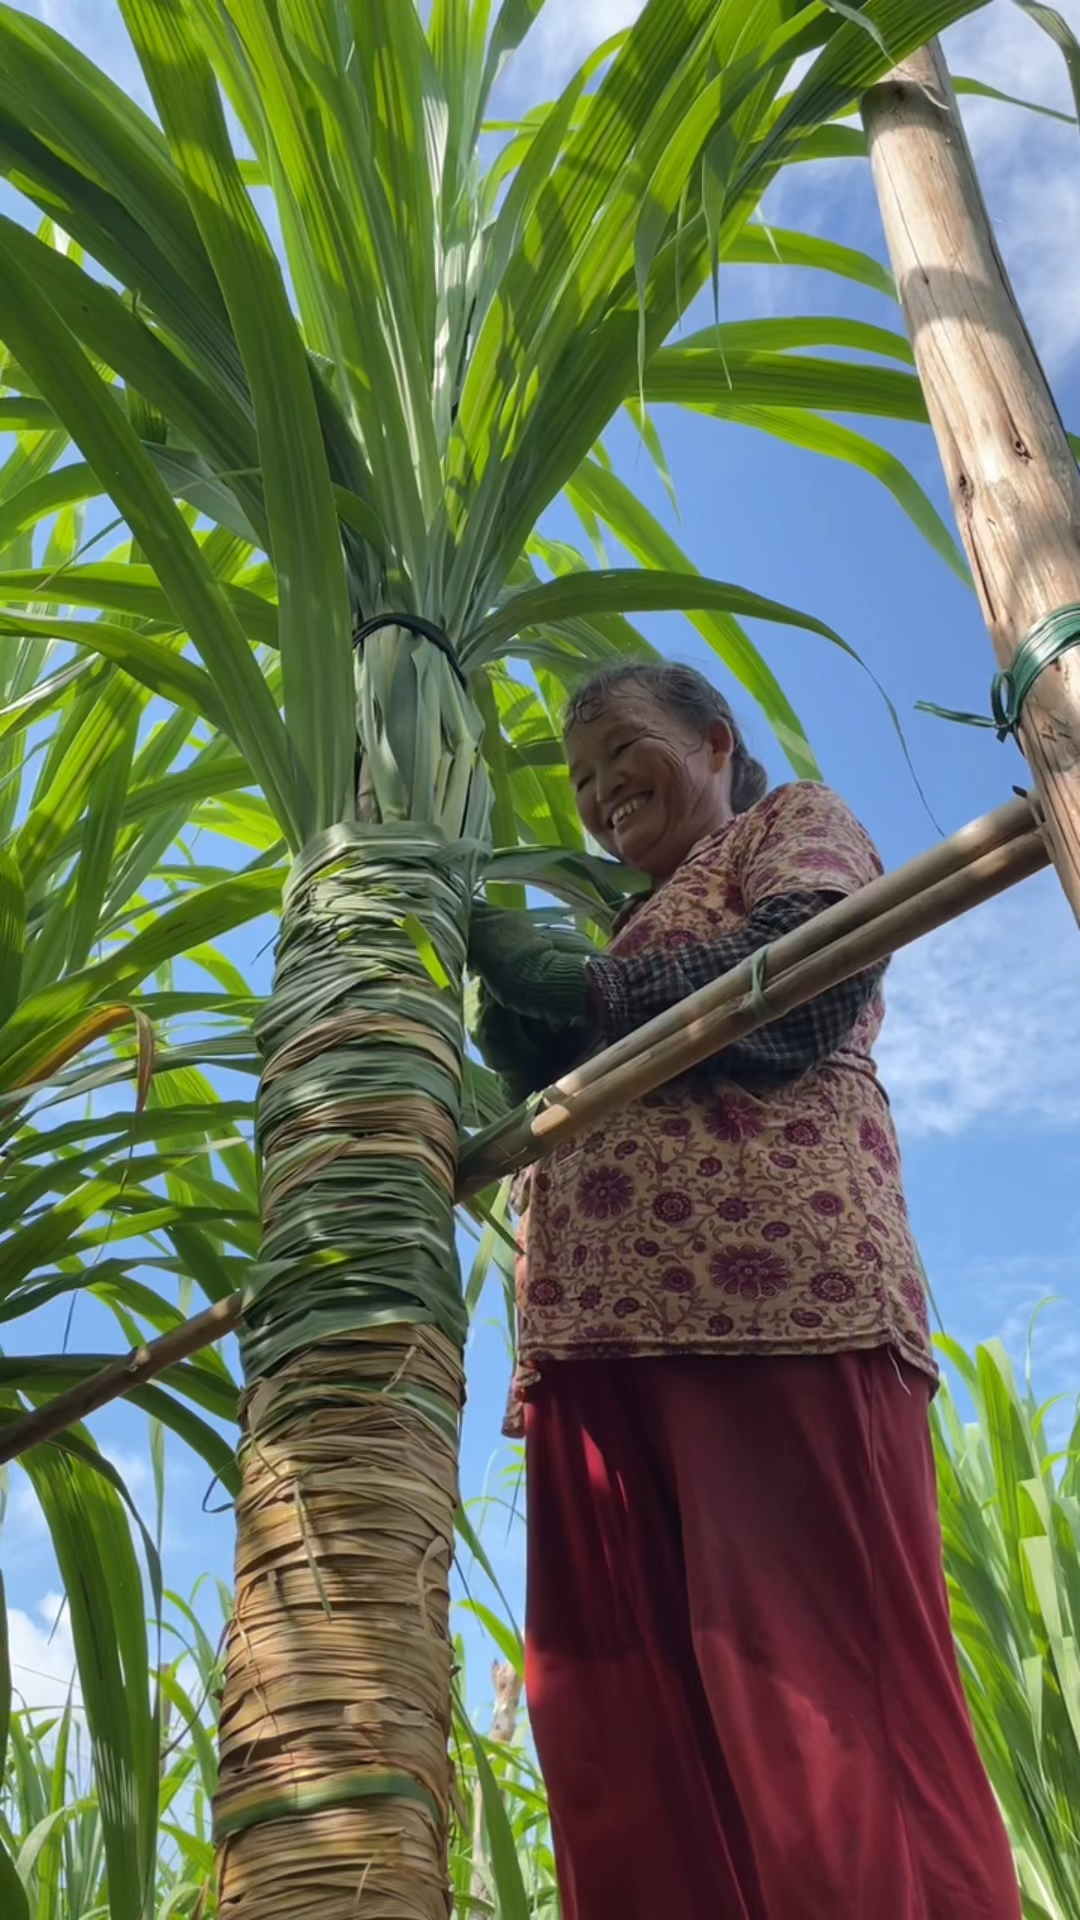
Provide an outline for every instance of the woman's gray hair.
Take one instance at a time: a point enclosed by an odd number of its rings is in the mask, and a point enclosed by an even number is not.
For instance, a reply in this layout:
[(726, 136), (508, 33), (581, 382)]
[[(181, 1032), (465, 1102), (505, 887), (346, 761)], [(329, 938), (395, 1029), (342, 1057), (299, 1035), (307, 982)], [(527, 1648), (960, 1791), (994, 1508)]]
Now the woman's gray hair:
[(721, 720), (733, 734), (731, 805), (734, 813), (746, 812), (767, 794), (769, 781), (764, 765), (750, 755), (728, 701), (704, 676), (689, 666), (662, 662), (632, 661), (599, 671), (571, 694), (563, 717), (564, 738), (575, 724), (595, 720), (612, 694), (624, 688), (639, 688), (666, 710), (696, 729), (703, 738), (712, 724)]

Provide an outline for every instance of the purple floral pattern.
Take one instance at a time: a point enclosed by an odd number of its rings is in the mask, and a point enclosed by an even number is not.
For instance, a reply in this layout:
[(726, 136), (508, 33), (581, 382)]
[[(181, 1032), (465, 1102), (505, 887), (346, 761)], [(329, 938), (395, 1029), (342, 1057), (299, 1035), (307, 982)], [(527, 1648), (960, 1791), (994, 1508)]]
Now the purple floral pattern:
[(710, 1279), (727, 1294), (749, 1301), (774, 1297), (784, 1291), (791, 1277), (787, 1261), (766, 1248), (737, 1244), (714, 1255), (710, 1267)]
[[(525, 1189), (518, 1272), (520, 1399), (547, 1358), (688, 1351), (831, 1352), (889, 1344), (927, 1373), (936, 1375), (920, 1268), (904, 1205), (895, 1132), (870, 1054), (884, 1014), (880, 1001), (870, 1008), (840, 1054), (797, 1083), (756, 1095), (723, 1081), (719, 1074), (688, 1076), (637, 1101), (587, 1137), (553, 1154)], [(845, 893), (878, 877), (881, 865), (862, 828), (839, 797), (819, 785), (796, 783), (780, 789), (698, 846), (668, 884), (630, 909), (611, 951), (641, 951), (737, 926), (765, 896), (810, 886)]]
[(580, 1213), (591, 1219), (606, 1220), (626, 1212), (633, 1200), (634, 1186), (631, 1177), (615, 1168), (602, 1166), (583, 1174), (577, 1189), (577, 1203)]
[(550, 1308), (560, 1305), (565, 1295), (565, 1289), (560, 1283), (550, 1279), (539, 1279), (527, 1283), (526, 1296), (530, 1304), (542, 1308)]
[(831, 1218), (839, 1217), (844, 1211), (844, 1204), (840, 1193), (822, 1190), (814, 1193), (810, 1196), (809, 1206), (820, 1217)]
[(811, 1289), (818, 1300), (833, 1304), (840, 1304), (852, 1300), (856, 1293), (856, 1283), (845, 1271), (833, 1269), (820, 1272), (814, 1275), (811, 1281)]
[(750, 1097), (731, 1090), (705, 1115), (705, 1127), (714, 1138), (734, 1145), (756, 1137), (762, 1130), (761, 1120)]
[(670, 1226), (680, 1226), (690, 1219), (693, 1213), (693, 1203), (688, 1195), (680, 1191), (662, 1190), (654, 1199), (652, 1205), (652, 1217)]
[(720, 1219), (731, 1222), (738, 1222), (750, 1217), (752, 1210), (750, 1202), (741, 1195), (729, 1195), (719, 1201), (716, 1208), (717, 1215)]

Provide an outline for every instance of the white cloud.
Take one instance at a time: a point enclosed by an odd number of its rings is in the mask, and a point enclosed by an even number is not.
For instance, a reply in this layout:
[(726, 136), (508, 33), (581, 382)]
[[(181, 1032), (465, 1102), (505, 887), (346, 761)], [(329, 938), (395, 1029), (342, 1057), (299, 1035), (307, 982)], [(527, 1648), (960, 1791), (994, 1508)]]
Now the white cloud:
[(49, 26), (69, 40), (106, 73), (108, 77), (145, 110), (150, 110), (150, 95), (116, 0), (23, 0), (24, 10), (36, 15)]
[(527, 49), (508, 77), (508, 91), (525, 92), (534, 98), (565, 83), (586, 56), (612, 34), (630, 25), (641, 11), (645, 0), (548, 0), (528, 37)]
[(146, 1518), (148, 1513), (143, 1510), (152, 1507), (153, 1501), (152, 1473), (148, 1454), (135, 1452), (118, 1446), (104, 1444), (101, 1449), (105, 1457), (119, 1473), (133, 1501)]
[(889, 1011), (877, 1056), (902, 1135), (954, 1135), (985, 1121), (1007, 1117), (1011, 1125), (1068, 1126), (1080, 1121), (1080, 1002), (1075, 983), (1076, 926), (1054, 876), (1040, 876), (935, 933), (896, 957), (887, 984)]
[(1050, 1422), (1055, 1444), (1063, 1442), (1075, 1416), (1080, 1369), (1080, 1323), (1076, 1256), (1071, 1248), (1057, 1255), (1033, 1253), (979, 1254), (956, 1265), (940, 1259), (931, 1261), (931, 1284), (948, 1333), (969, 1349), (993, 1336), (1003, 1342), (1021, 1382), (1030, 1374), (1031, 1386), (1041, 1403), (1057, 1398), (1060, 1403), (1051, 1413)]
[(28, 1553), (48, 1543), (48, 1529), (43, 1512), (33, 1487), (17, 1463), (13, 1468), (7, 1496), (0, 1504), (0, 1535), (3, 1539), (5, 1560), (13, 1561), (17, 1553)]
[[(1071, 113), (1072, 107), (1066, 68), (1061, 52), (1049, 36), (1009, 0), (996, 0), (948, 30), (943, 38), (952, 73), (984, 81), (1008, 93)], [(983, 143), (994, 137), (1012, 142), (1013, 109), (990, 102), (972, 100), (966, 109), (980, 127)], [(1077, 0), (1058, 0), (1057, 9), (1075, 31), (1080, 31), (1080, 5)]]
[(17, 1703), (31, 1709), (56, 1710), (65, 1707), (70, 1693), (75, 1705), (82, 1704), (77, 1682), (72, 1688), (75, 1671), (75, 1656), (67, 1611), (59, 1594), (50, 1592), (43, 1595), (30, 1614), (16, 1608), (8, 1608), (8, 1621), (13, 1687)]
[[(1080, 134), (1077, 129), (1000, 104), (968, 97), (962, 103), (964, 119), (1001, 250), (1036, 345), (1051, 372), (1057, 371), (1080, 346)], [(1060, 49), (1010, 0), (997, 0), (995, 4), (958, 25), (945, 39), (951, 70), (1066, 113), (1075, 111)], [(1075, 32), (1080, 33), (1080, 0), (1058, 0), (1058, 10)]]

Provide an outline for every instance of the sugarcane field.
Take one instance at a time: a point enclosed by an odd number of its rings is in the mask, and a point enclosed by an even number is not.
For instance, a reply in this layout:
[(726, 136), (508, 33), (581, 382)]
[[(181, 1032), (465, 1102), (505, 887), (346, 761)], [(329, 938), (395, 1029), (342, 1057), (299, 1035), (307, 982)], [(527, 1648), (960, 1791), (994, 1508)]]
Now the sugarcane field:
[(0, 0), (0, 1920), (1080, 1920), (1080, 993), (1080, 0)]

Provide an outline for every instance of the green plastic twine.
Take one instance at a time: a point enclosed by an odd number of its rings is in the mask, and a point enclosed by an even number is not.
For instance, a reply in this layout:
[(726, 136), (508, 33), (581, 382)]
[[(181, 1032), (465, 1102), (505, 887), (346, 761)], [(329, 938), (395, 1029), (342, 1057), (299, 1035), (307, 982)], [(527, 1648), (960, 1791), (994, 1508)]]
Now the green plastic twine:
[(1017, 648), (1010, 668), (995, 675), (991, 690), (991, 702), (998, 739), (1003, 742), (1011, 735), (1016, 736), (1026, 698), (1034, 682), (1042, 672), (1072, 648), (1080, 644), (1080, 603), (1071, 603), (1055, 610), (1036, 625)]
[(996, 673), (991, 688), (992, 718), (944, 709), (929, 702), (917, 702), (917, 709), (955, 722), (995, 730), (999, 742), (1017, 736), (1026, 698), (1039, 675), (1072, 648), (1080, 645), (1080, 603), (1070, 603), (1053, 611), (1037, 624), (1018, 646), (1010, 668)]

